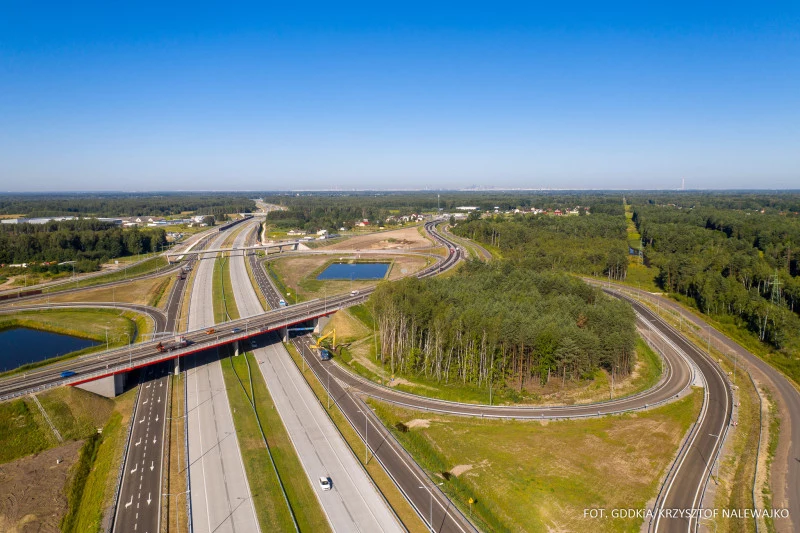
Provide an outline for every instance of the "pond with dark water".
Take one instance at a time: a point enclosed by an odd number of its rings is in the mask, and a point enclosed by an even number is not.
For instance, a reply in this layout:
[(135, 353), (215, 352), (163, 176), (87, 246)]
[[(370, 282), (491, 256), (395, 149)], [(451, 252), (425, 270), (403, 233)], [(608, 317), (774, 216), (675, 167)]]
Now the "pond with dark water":
[(376, 280), (383, 279), (388, 271), (390, 263), (333, 263), (317, 276), (317, 280)]
[(40, 361), (86, 348), (99, 344), (91, 340), (71, 336), (25, 328), (14, 328), (0, 331), (0, 370), (11, 370), (24, 364)]

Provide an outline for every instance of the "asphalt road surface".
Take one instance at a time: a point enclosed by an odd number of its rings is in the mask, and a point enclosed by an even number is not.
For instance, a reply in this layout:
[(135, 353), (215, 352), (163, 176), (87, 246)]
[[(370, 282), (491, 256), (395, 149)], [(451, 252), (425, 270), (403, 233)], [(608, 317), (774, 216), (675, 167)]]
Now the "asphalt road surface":
[[(236, 435), (220, 363), (215, 352), (206, 351), (186, 358), (187, 413), (191, 516), (194, 533), (246, 533), (259, 531), (258, 525)], [(198, 329), (214, 325), (212, 297), (212, 279), (215, 260), (212, 253), (197, 261), (189, 312), (189, 329)], [(230, 233), (223, 232), (211, 242), (210, 247), (218, 247)]]
[[(295, 366), (285, 348), (273, 333), (271, 345), (253, 350), (268, 389), (310, 482), (334, 531), (395, 532), (402, 531), (391, 509), (378, 492), (323, 409)], [(262, 308), (246, 270), (244, 255), (233, 255), (231, 259), (231, 279), (238, 309), (242, 317), (263, 313)], [(319, 476), (330, 476), (333, 488), (329, 491), (321, 491)], [(236, 239), (235, 246), (242, 246), (253, 231), (247, 227)]]
[(161, 498), (162, 461), (169, 389), (169, 370), (167, 365), (161, 365), (147, 371), (143, 370), (130, 439), (113, 526), (114, 532), (157, 533), (159, 529)]
[[(302, 376), (283, 345), (273, 335), (273, 342), (265, 347), (256, 349), (255, 355), (277, 410), (296, 450), (305, 471), (334, 531), (341, 532), (357, 531), (370, 532), (399, 532), (403, 531), (390, 508), (373, 484)], [(330, 477), (332, 488), (328, 491), (322, 491), (318, 477)]]

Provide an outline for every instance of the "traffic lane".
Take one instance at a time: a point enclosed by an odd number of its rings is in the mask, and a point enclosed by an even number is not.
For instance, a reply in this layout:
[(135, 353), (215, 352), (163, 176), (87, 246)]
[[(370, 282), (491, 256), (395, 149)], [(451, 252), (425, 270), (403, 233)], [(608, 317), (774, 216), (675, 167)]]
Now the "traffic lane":
[[(398, 532), (402, 530), (390, 509), (359, 464), (291, 359), (284, 346), (273, 336), (271, 344), (255, 351), (261, 372), (301, 462), (333, 529), (337, 531), (377, 531)], [(323, 491), (319, 484), (320, 476), (329, 476), (332, 482), (331, 491)]]
[[(718, 451), (724, 443), (723, 438), (732, 418), (733, 410), (733, 397), (726, 378), (717, 365), (680, 333), (670, 326), (648, 308), (635, 301), (628, 300), (634, 308), (688, 355), (699, 368), (705, 379), (708, 405), (704, 419), (700, 421), (700, 427), (696, 439), (688, 451), (665, 495), (662, 507), (666, 509), (695, 509), (702, 506), (703, 489), (708, 481)], [(664, 518), (656, 522), (657, 530), (667, 532), (686, 531), (695, 521), (691, 518)]]
[[(213, 294), (213, 275), (216, 253), (205, 253), (198, 256), (194, 282), (193, 281), (189, 312), (188, 330), (195, 330), (214, 325)], [(218, 247), (228, 236), (227, 232), (222, 232), (217, 236), (211, 239), (210, 247)]]
[(187, 379), (187, 419), (189, 446), (188, 451), (193, 530), (198, 533), (223, 532), (244, 532), (259, 531), (249, 487), (243, 465), (219, 362), (217, 354), (206, 352), (200, 355), (188, 358), (186, 371)]
[(133, 426), (128, 444), (128, 452), (124, 468), (113, 526), (113, 530), (121, 532), (136, 531), (158, 531), (159, 527), (161, 495), (161, 481), (164, 435), (167, 417), (166, 408), (169, 389), (168, 369), (162, 368), (149, 375), (143, 376), (134, 417), (131, 422)]
[[(240, 318), (245, 318), (263, 313), (263, 309), (250, 280), (245, 262), (244, 254), (237, 254), (230, 256), (230, 272), (233, 295), (239, 312)], [(253, 229), (246, 226), (237, 236), (234, 242), (234, 246), (239, 247), (244, 246), (246, 242), (251, 235)]]
[[(750, 365), (750, 370), (756, 380), (774, 391), (773, 397), (777, 404), (777, 410), (781, 415), (781, 429), (779, 435), (779, 443), (771, 467), (771, 476), (774, 508), (789, 508), (789, 518), (775, 518), (777, 531), (795, 531), (794, 525), (800, 520), (800, 470), (800, 393), (784, 375), (762, 359), (712, 327), (710, 331), (713, 339), (735, 353)], [(691, 313), (687, 314), (679, 305), (664, 298), (648, 294), (648, 298), (658, 298), (661, 305), (680, 313), (688, 320), (708, 332), (708, 323)]]
[(670, 349), (664, 354), (669, 370), (667, 377), (661, 384), (643, 393), (601, 403), (572, 406), (491, 406), (483, 404), (467, 404), (444, 401), (395, 390), (372, 382), (355, 375), (337, 364), (332, 364), (330, 371), (335, 378), (367, 395), (386, 401), (418, 409), (441, 412), (457, 415), (481, 417), (516, 418), (534, 417), (553, 418), (597, 416), (614, 412), (641, 408), (672, 399), (684, 391), (693, 378), (692, 370), (684, 359), (676, 352)]
[(430, 479), (402, 447), (396, 442), (373, 412), (344, 389), (334, 377), (329, 380), (325, 370), (333, 365), (328, 362), (322, 363), (310, 347), (307, 337), (299, 337), (293, 340), (296, 347), (324, 387), (330, 386), (331, 399), (348, 419), (362, 440), (366, 437), (371, 454), (379, 460), (396, 484), (416, 509), (420, 516), (427, 524), (431, 525), (431, 508), (433, 529), (442, 532), (462, 533), (476, 531), (474, 527)]

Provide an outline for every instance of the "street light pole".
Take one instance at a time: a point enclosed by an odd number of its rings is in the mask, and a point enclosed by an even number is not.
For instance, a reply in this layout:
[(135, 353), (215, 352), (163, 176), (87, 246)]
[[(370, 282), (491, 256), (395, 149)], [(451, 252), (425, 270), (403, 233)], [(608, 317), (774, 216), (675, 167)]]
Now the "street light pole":
[[(429, 487), (425, 486), (419, 486), (420, 489), (424, 489), (428, 491), (430, 496), (430, 518), (429, 525), (431, 532), (434, 532), (433, 518), (432, 503), (433, 500), (432, 491)], [(439, 486), (443, 485), (443, 483), (436, 483), (435, 485)]]

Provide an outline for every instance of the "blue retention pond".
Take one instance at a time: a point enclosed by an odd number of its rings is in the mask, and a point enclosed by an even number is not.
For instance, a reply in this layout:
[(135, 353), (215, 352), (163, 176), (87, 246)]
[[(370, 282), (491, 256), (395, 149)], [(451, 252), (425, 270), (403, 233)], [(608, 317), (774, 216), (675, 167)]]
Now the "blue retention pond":
[(11, 370), (24, 364), (40, 361), (86, 348), (98, 344), (91, 340), (65, 335), (25, 328), (14, 328), (0, 331), (0, 370)]
[(333, 263), (317, 276), (317, 280), (377, 280), (385, 277), (391, 263)]

